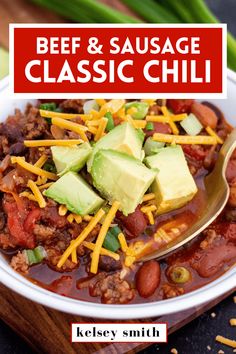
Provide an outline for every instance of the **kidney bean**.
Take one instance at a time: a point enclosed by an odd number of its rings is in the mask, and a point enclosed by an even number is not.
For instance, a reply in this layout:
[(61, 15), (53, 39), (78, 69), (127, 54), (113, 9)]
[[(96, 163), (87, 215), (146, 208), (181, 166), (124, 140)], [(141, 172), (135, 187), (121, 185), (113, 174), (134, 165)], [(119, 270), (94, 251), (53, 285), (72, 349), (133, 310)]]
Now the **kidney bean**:
[(226, 172), (226, 177), (228, 182), (231, 183), (235, 178), (236, 180), (236, 160), (233, 160), (231, 159), (228, 164)]
[(125, 234), (129, 239), (137, 237), (142, 233), (144, 232), (147, 226), (147, 221), (143, 212), (141, 211), (139, 206), (138, 206), (133, 213), (132, 213), (127, 216), (120, 212), (117, 212), (116, 216), (119, 221), (121, 222), (121, 226), (125, 227), (125, 229), (129, 232)]
[(192, 264), (193, 268), (196, 269), (196, 270), (201, 277), (208, 278), (212, 276), (221, 270), (222, 266), (236, 257), (236, 249), (235, 245), (231, 244), (224, 244), (220, 246), (220, 251), (219, 253), (219, 248), (218, 246), (212, 247), (207, 251), (201, 251), (196, 253), (195, 255), (195, 259)]
[(150, 131), (148, 130), (144, 130), (146, 137), (147, 138), (151, 136), (155, 133), (169, 134), (171, 133), (171, 129), (169, 125), (164, 123), (157, 122), (153, 122), (154, 128), (154, 129)]
[(101, 256), (99, 260), (99, 269), (108, 272), (115, 271), (121, 269), (122, 267), (121, 261), (117, 261), (112, 258), (108, 256)]
[(218, 119), (214, 111), (210, 108), (198, 102), (194, 102), (191, 106), (191, 111), (199, 120), (204, 127), (210, 126), (213, 129), (215, 129), (217, 124)]
[(26, 146), (25, 148), (24, 143), (20, 142), (18, 142), (10, 146), (9, 153), (11, 155), (20, 156), (24, 155), (26, 151)]
[(136, 274), (136, 287), (138, 291), (140, 296), (146, 298), (152, 295), (158, 287), (160, 283), (161, 272), (159, 263), (154, 260), (150, 260), (152, 261), (148, 261), (141, 266)]
[(167, 102), (167, 107), (173, 110), (174, 114), (189, 113), (191, 109), (191, 107), (194, 101), (193, 99), (168, 99)]

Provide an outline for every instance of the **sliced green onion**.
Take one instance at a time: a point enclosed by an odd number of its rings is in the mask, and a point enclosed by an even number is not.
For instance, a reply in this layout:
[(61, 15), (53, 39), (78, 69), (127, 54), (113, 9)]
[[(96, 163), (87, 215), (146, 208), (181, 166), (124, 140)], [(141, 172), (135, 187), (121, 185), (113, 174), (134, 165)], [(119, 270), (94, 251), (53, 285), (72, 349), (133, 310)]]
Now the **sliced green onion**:
[(165, 143), (161, 142), (154, 141), (151, 136), (145, 142), (144, 147), (145, 155), (148, 156), (156, 154), (159, 150), (165, 146)]
[(111, 228), (107, 233), (103, 243), (103, 247), (113, 252), (115, 252), (120, 248), (120, 244), (117, 236), (121, 231), (116, 235), (117, 234), (113, 232), (113, 229), (115, 229), (115, 228)]
[(111, 232), (117, 237), (118, 237), (118, 235), (122, 232), (120, 228), (117, 226), (115, 226), (111, 228)]
[(115, 126), (113, 118), (111, 113), (109, 112), (108, 111), (105, 115), (105, 116), (108, 120), (106, 127), (106, 131), (108, 131), (108, 132), (112, 130)]
[(149, 131), (155, 130), (154, 129), (154, 124), (151, 122), (147, 122), (146, 127), (145, 129)]
[(200, 133), (203, 128), (202, 124), (200, 122), (195, 115), (191, 113), (185, 119), (180, 122), (180, 124), (185, 131), (188, 135), (197, 135)]
[(49, 162), (46, 162), (43, 167), (44, 170), (50, 172), (55, 173), (57, 172), (56, 167), (53, 161)]
[(40, 108), (41, 110), (54, 111), (57, 109), (56, 104), (54, 102), (50, 102), (48, 103), (44, 103), (40, 105)]
[(125, 108), (126, 112), (130, 109), (133, 108), (137, 109), (135, 110), (137, 111), (131, 114), (132, 118), (137, 119), (144, 119), (146, 116), (148, 112), (149, 106), (146, 102), (142, 102), (134, 101), (133, 102), (129, 102), (125, 104)]
[(45, 250), (42, 246), (37, 246), (35, 249), (31, 250), (25, 250), (23, 251), (27, 259), (27, 263), (30, 265), (37, 264), (37, 263), (41, 263), (43, 259), (47, 256), (47, 254)]
[(83, 109), (85, 114), (89, 114), (91, 110), (94, 110), (99, 111), (99, 107), (98, 103), (94, 100), (89, 100), (85, 102), (83, 106)]

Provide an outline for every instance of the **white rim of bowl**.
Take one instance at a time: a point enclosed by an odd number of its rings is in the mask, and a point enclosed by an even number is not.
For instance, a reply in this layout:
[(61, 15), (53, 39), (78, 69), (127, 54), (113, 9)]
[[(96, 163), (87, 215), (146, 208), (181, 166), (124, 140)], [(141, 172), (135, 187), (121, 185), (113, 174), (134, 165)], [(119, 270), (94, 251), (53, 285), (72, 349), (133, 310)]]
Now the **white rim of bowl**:
[[(57, 310), (75, 315), (97, 318), (108, 319), (134, 319), (160, 316), (174, 313), (196, 307), (200, 305), (216, 298), (231, 290), (236, 289), (236, 267), (232, 268), (214, 281), (196, 290), (181, 296), (175, 298), (153, 302), (137, 304), (115, 305), (104, 304), (88, 302), (62, 296), (44, 289), (34, 284), (16, 272), (7, 264), (0, 262), (0, 279), (3, 284), (12, 290), (25, 297), (40, 304)], [(227, 77), (231, 81), (236, 84), (236, 73), (228, 69)], [(8, 76), (0, 82), (0, 91), (7, 87), (8, 83)]]

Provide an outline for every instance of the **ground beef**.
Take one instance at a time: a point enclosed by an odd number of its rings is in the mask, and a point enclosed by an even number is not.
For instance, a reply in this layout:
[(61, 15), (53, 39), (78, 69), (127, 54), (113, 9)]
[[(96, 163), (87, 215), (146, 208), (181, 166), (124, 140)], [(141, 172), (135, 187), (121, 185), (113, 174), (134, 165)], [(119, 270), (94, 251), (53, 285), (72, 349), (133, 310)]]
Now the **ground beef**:
[(215, 230), (213, 229), (210, 229), (206, 230), (203, 234), (206, 236), (204, 240), (200, 243), (200, 247), (201, 249), (205, 249), (210, 246), (217, 237), (218, 236)]
[(4, 228), (6, 223), (6, 217), (4, 212), (0, 212), (0, 230), (1, 232)]
[(232, 222), (236, 222), (236, 209), (234, 208), (227, 208), (227, 210), (225, 212), (225, 217), (227, 221)]
[(173, 285), (168, 284), (164, 284), (161, 289), (161, 291), (163, 294), (163, 298), (166, 299), (171, 298), (184, 294), (184, 289), (182, 287), (178, 287)]
[(16, 246), (11, 236), (7, 230), (5, 231), (7, 232), (0, 233), (0, 248), (5, 249), (14, 248)]
[(129, 283), (125, 280), (121, 280), (119, 272), (111, 275), (104, 274), (103, 278), (98, 281), (94, 285), (89, 288), (90, 292), (90, 295), (95, 297), (100, 295), (102, 303), (113, 304), (124, 304), (129, 302), (133, 299), (134, 295), (134, 290), (131, 288)]
[(36, 237), (36, 240), (40, 242), (44, 241), (53, 237), (55, 233), (56, 229), (55, 227), (46, 226), (41, 224), (36, 224), (34, 227), (34, 228), (33, 232)]
[(65, 112), (76, 113), (83, 113), (83, 107), (85, 100), (79, 99), (69, 99), (64, 101), (60, 104), (60, 108)]
[(24, 253), (22, 252), (18, 252), (17, 255), (13, 256), (10, 264), (12, 268), (16, 271), (21, 273), (26, 274), (28, 273), (29, 265), (28, 265), (26, 257)]
[(48, 267), (50, 267), (58, 272), (70, 272), (79, 266), (79, 261), (77, 264), (72, 262), (69, 257), (61, 268), (58, 268), (57, 265), (62, 255), (62, 252), (61, 252), (53, 246), (49, 247), (46, 246), (45, 249), (47, 253), (46, 263), (50, 266)]
[(34, 114), (30, 115), (25, 126), (23, 130), (25, 138), (28, 139), (36, 139), (44, 136), (45, 131), (47, 131), (48, 125), (45, 119), (41, 117), (38, 113), (38, 109), (35, 113), (35, 116)]

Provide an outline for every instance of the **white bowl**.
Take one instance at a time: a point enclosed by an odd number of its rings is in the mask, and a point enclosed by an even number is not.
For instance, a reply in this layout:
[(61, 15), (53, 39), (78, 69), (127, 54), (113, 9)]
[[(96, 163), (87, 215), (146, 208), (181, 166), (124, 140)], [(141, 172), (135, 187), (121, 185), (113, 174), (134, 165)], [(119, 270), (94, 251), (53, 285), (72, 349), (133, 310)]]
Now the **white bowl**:
[[(175, 298), (154, 302), (141, 304), (119, 305), (109, 305), (93, 303), (71, 299), (71, 298), (61, 296), (43, 289), (35, 285), (13, 270), (2, 255), (0, 253), (0, 281), (9, 288), (26, 297), (43, 305), (65, 312), (77, 315), (100, 318), (113, 319), (129, 319), (150, 317), (163, 315), (177, 312), (194, 307), (211, 300), (236, 287), (236, 267), (231, 269), (216, 280), (205, 286), (199, 289), (184, 295)], [(232, 125), (236, 126), (236, 74), (229, 70), (227, 83), (228, 89), (228, 98), (225, 100), (208, 100), (218, 105), (224, 113), (227, 119)], [(28, 101), (17, 99), (13, 100), (9, 98), (8, 89), (8, 79), (6, 78), (0, 82), (0, 121), (4, 121), (8, 114), (13, 113), (15, 107), (23, 108)]]

